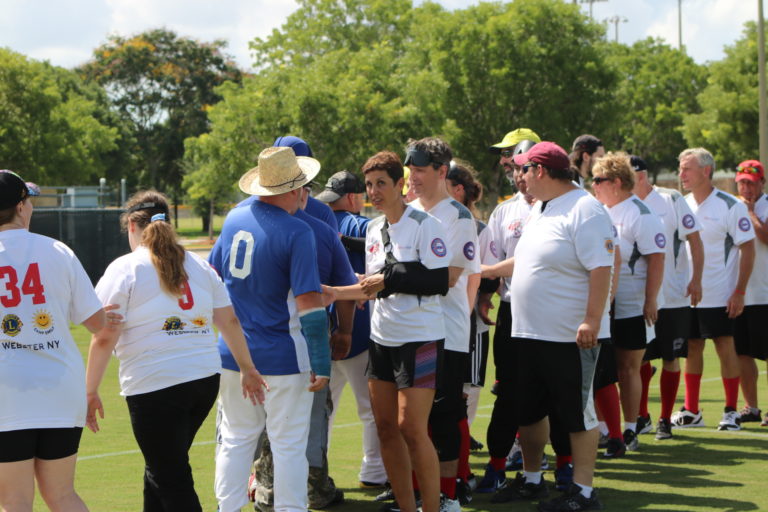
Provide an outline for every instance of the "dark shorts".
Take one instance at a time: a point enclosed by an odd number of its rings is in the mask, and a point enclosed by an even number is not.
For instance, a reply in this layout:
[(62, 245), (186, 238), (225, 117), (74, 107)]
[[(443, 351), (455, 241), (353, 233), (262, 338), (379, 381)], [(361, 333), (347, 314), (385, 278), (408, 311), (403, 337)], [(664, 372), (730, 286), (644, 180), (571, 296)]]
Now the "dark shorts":
[(612, 319), (610, 327), (611, 336), (611, 340), (616, 348), (627, 350), (644, 350), (648, 341), (646, 335), (645, 321), (643, 316), (638, 316), (620, 319)]
[(475, 317), (473, 313), (472, 320), (472, 327), (470, 337), (470, 342), (469, 363), (467, 366), (467, 373), (465, 377), (465, 382), (475, 386), (484, 386), (487, 364), (489, 345), (489, 332), (479, 333), (476, 332)]
[(687, 340), (690, 336), (692, 308), (687, 306), (678, 308), (659, 309), (657, 322), (655, 326), (656, 338), (647, 345), (644, 360), (648, 361), (661, 358), (665, 361), (672, 361), (681, 357), (687, 357)]
[(438, 389), (441, 383), (444, 347), (444, 340), (440, 340), (423, 342), (410, 342), (397, 347), (390, 347), (377, 344), (373, 340), (369, 340), (369, 359), (367, 372), (368, 378), (396, 383), (399, 390), (412, 387), (417, 388)]
[(733, 319), (729, 319), (724, 306), (714, 308), (692, 308), (690, 328), (690, 339), (711, 339), (722, 336), (733, 336), (734, 330), (734, 323)]
[(45, 460), (53, 460), (65, 458), (77, 453), (82, 432), (82, 427), (74, 427), (70, 428), (51, 428), (29, 429), (0, 432), (0, 463), (7, 463), (27, 460), (35, 458)]
[(602, 339), (600, 345), (600, 351), (595, 371), (594, 382), (594, 390), (598, 390), (604, 387), (618, 382), (617, 366), (615, 352), (615, 347), (610, 339)]
[(495, 369), (495, 377), (498, 382), (510, 382), (516, 380), (517, 356), (517, 343), (514, 343), (511, 337), (511, 306), (509, 302), (504, 301), (500, 301), (498, 311), (493, 341), (493, 350)]
[(564, 343), (517, 338), (512, 341), (519, 343), (518, 386), (518, 419), (521, 426), (531, 425), (548, 416), (554, 416), (560, 421), (561, 427), (568, 432), (581, 432), (595, 427), (597, 422), (593, 399), (593, 381), (600, 348), (586, 349), (579, 349), (576, 343)]
[(738, 355), (747, 356), (765, 361), (768, 357), (768, 305), (752, 305), (745, 307), (743, 313), (735, 319), (735, 327), (734, 332), (735, 348)]
[(436, 392), (430, 418), (430, 422), (435, 418), (448, 419), (458, 421), (466, 417), (466, 401), (463, 394), (464, 377), (469, 361), (469, 354), (450, 350), (444, 350), (443, 354), (441, 382)]

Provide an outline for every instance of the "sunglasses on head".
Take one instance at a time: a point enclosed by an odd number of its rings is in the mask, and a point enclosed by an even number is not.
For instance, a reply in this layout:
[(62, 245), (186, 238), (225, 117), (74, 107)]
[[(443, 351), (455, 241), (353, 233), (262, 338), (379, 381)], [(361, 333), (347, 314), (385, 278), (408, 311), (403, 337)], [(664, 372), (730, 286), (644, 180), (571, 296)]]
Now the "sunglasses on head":
[(592, 182), (595, 184), (599, 184), (603, 182), (610, 181), (612, 181), (612, 179), (607, 177), (593, 177)]
[(528, 162), (521, 167), (522, 173), (525, 174), (527, 173), (529, 169), (537, 167), (540, 164), (538, 164), (534, 162)]
[(737, 173), (756, 174), (761, 174), (760, 170), (756, 168), (753, 166), (749, 166), (745, 167), (737, 167)]
[(425, 167), (431, 164), (436, 168), (443, 164), (438, 162), (434, 162), (428, 153), (415, 148), (409, 148), (406, 153), (406, 157), (404, 161), (404, 165), (407, 166), (413, 165), (419, 167)]

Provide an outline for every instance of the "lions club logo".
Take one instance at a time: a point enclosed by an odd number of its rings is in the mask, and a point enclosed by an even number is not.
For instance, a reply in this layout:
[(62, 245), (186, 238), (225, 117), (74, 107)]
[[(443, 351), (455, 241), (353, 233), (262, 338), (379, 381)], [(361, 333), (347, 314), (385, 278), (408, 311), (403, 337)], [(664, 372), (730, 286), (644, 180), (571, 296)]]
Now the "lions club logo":
[(613, 254), (614, 250), (614, 245), (612, 239), (605, 239), (604, 246), (606, 250), (609, 254)]
[(470, 241), (465, 244), (463, 248), (463, 252), (466, 258), (470, 261), (474, 259), (475, 255), (475, 247), (474, 243)]
[(192, 320), (192, 324), (193, 324), (197, 327), (201, 328), (206, 326), (208, 322), (206, 317), (200, 316), (198, 316)]
[(53, 329), (53, 319), (51, 315), (47, 310), (40, 310), (36, 311), (33, 317), (34, 331), (40, 334), (46, 334), (50, 333)]
[(693, 228), (695, 224), (695, 220), (691, 214), (685, 214), (682, 219), (682, 223), (685, 228), (689, 229)]
[(21, 332), (23, 324), (18, 316), (14, 314), (6, 314), (2, 321), (2, 327), (3, 333), (9, 336), (14, 337)]
[(441, 238), (434, 238), (431, 243), (431, 249), (434, 254), (439, 257), (443, 257), (447, 254), (447, 249), (445, 244)]
[(657, 233), (654, 238), (656, 245), (660, 248), (664, 248), (666, 245), (666, 239), (663, 233)]
[(173, 316), (166, 319), (162, 329), (165, 331), (176, 331), (181, 330), (185, 327), (185, 323), (181, 321), (180, 317)]
[(745, 232), (749, 231), (749, 230), (751, 226), (751, 222), (747, 218), (743, 217), (739, 219), (738, 224), (739, 229)]

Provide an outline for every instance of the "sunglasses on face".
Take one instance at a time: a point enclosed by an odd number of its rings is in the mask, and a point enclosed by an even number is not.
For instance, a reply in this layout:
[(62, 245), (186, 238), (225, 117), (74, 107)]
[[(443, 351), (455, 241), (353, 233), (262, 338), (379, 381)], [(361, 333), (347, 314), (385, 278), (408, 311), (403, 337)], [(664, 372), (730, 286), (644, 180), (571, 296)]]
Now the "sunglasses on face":
[(434, 166), (437, 165), (437, 166), (442, 165), (438, 162), (434, 162), (429, 154), (423, 151), (419, 150), (415, 148), (410, 148), (407, 150), (406, 157), (403, 164), (406, 166), (413, 165), (419, 167), (425, 167), (431, 164)]
[(737, 173), (754, 174), (761, 174), (761, 172), (756, 168), (752, 166), (747, 166), (749, 167), (737, 167)]
[(502, 150), (500, 153), (503, 158), (509, 158), (513, 156), (514, 154), (514, 150), (510, 150), (508, 149), (506, 150)]
[(521, 168), (522, 174), (526, 174), (531, 168), (535, 168), (539, 165), (533, 162), (531, 162), (524, 164)]
[(593, 178), (592, 182), (595, 184), (599, 184), (603, 182), (610, 181), (612, 181), (612, 179), (607, 177), (593, 177)]

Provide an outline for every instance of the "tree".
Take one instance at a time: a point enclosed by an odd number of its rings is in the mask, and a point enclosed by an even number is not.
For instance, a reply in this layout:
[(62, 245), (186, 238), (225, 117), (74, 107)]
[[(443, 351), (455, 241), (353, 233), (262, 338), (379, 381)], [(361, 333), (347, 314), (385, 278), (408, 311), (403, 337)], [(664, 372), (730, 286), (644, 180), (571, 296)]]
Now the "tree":
[(17, 170), (26, 179), (49, 185), (70, 185), (89, 182), (94, 183), (98, 178), (106, 175), (115, 156), (119, 154), (122, 128), (119, 120), (108, 109), (105, 95), (99, 87), (85, 85), (75, 73), (43, 62), (29, 60), (22, 55), (6, 49), (0, 49), (0, 167)]
[(715, 157), (719, 167), (735, 167), (740, 161), (750, 158), (758, 158), (759, 151), (758, 68), (757, 29), (756, 22), (746, 22), (742, 38), (725, 48), (725, 59), (709, 64), (709, 76), (707, 85), (697, 97), (702, 111), (685, 116), (683, 127), (685, 138), (689, 146), (703, 146), (709, 149)]
[(620, 148), (643, 157), (654, 172), (658, 172), (660, 167), (675, 168), (678, 153), (686, 146), (681, 127), (684, 117), (701, 111), (696, 97), (706, 85), (706, 68), (695, 63), (692, 58), (657, 39), (649, 38), (629, 46), (612, 43), (608, 45), (609, 51), (608, 63), (615, 68), (621, 79), (615, 92), (615, 98), (620, 114), (616, 129), (604, 137), (608, 147)]
[(181, 163), (184, 139), (205, 133), (209, 128), (206, 110), (221, 99), (214, 88), (228, 80), (240, 81), (241, 75), (229, 56), (223, 53), (226, 44), (223, 40), (205, 43), (178, 36), (173, 32), (163, 29), (156, 29), (129, 37), (111, 36), (106, 43), (94, 51), (93, 59), (78, 70), (84, 77), (105, 87), (113, 106), (120, 115), (131, 124), (136, 142), (135, 152), (138, 156), (139, 183), (143, 186), (153, 186), (178, 196), (183, 172)]

